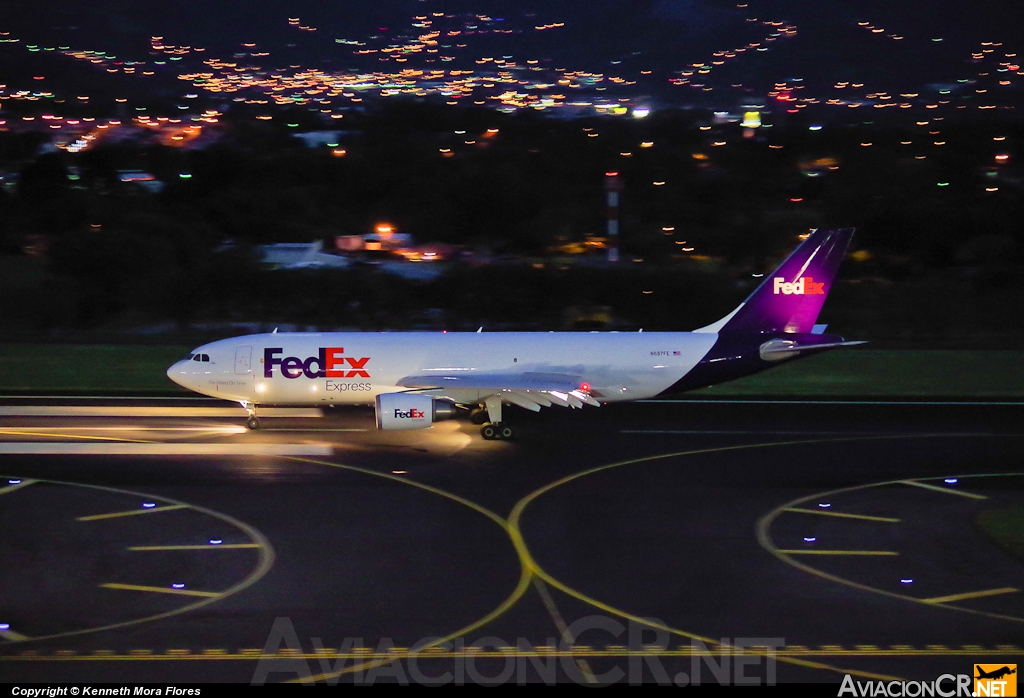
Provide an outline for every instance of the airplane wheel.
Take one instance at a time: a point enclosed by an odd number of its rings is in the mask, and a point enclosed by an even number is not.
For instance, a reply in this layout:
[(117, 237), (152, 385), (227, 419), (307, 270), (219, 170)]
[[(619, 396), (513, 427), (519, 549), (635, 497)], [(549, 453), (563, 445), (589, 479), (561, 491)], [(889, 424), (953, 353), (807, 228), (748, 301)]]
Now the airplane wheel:
[(481, 432), (481, 436), (486, 440), (493, 440), (499, 437), (499, 430), (495, 425), (491, 424), (487, 424), (482, 427)]
[(498, 430), (498, 437), (503, 440), (509, 440), (513, 438), (514, 434), (513, 430), (510, 426), (506, 426), (502, 425)]
[(257, 430), (260, 425), (258, 418), (252, 415), (247, 421), (247, 425), (248, 429), (253, 430)]
[(470, 411), (470, 420), (472, 424), (481, 425), (487, 422), (488, 418), (487, 410), (476, 408)]

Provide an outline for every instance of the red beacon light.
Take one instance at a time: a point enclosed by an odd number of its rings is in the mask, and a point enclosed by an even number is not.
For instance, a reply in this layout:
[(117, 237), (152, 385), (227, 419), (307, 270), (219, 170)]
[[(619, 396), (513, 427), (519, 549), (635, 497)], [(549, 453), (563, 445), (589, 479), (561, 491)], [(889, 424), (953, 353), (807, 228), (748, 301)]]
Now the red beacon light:
[(589, 393), (590, 389), (590, 384), (586, 382), (582, 382), (584, 383), (581, 383), (578, 389), (583, 392), (588, 393)]

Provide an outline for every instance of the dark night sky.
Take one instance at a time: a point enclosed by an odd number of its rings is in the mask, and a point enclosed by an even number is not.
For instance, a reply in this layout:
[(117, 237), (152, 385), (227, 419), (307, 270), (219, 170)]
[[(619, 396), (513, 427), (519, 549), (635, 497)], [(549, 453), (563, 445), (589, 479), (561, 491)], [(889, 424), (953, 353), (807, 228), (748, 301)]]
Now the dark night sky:
[[(746, 58), (715, 74), (720, 83), (741, 82), (762, 92), (774, 82), (801, 76), (809, 87), (825, 88), (840, 80), (867, 82), (875, 89), (914, 90), (972, 75), (966, 61), (983, 41), (1004, 41), (1006, 50), (1024, 50), (1024, 3), (997, 0), (748, 0), (748, 8), (737, 7), (742, 0), (383, 0), (370, 3), (333, 0), (90, 0), (6, 0), (0, 27), (27, 42), (114, 51), (128, 60), (146, 60), (151, 36), (158, 35), (171, 44), (207, 47), (207, 56), (228, 57), (244, 42), (256, 42), (271, 53), (272, 68), (296, 65), (340, 71), (377, 69), (376, 58), (355, 58), (350, 47), (335, 43), (335, 38), (364, 39), (376, 33), (384, 43), (399, 32), (411, 33), (412, 16), (435, 12), (484, 14), (503, 18), (522, 31), (513, 35), (462, 37), (470, 46), (452, 67), (473, 68), (473, 58), (495, 54), (547, 59), (547, 65), (601, 72), (617, 61), (623, 71), (655, 70), (663, 87), (668, 75), (719, 50), (729, 50), (764, 33), (763, 28), (745, 21), (748, 16), (796, 24), (798, 36), (774, 43), (772, 51)], [(44, 58), (7, 46), (0, 50), (0, 72), (8, 81), (36, 68), (30, 62)], [(888, 41), (857, 26), (861, 20), (907, 37), (901, 42)], [(533, 23), (566, 22), (559, 32), (533, 32)], [(318, 32), (298, 32), (288, 25), (288, 17), (299, 17)]]
[(1024, 3), (1001, 0), (827, 0), (749, 0), (749, 10), (738, 10), (734, 0), (378, 0), (372, 3), (331, 0), (179, 0), (170, 3), (160, 0), (48, 0), (6, 0), (0, 29), (36, 34), (39, 42), (56, 32), (96, 41), (121, 41), (163, 34), (176, 43), (214, 46), (254, 40), (269, 40), (286, 36), (286, 17), (301, 17), (304, 23), (319, 27), (324, 39), (367, 32), (378, 26), (395, 27), (415, 14), (434, 11), (486, 13), (495, 16), (535, 13), (540, 20), (565, 21), (572, 40), (559, 42), (569, 58), (575, 47), (586, 48), (597, 38), (609, 55), (633, 47), (653, 49), (666, 43), (701, 43), (709, 39), (724, 40), (742, 24), (743, 13), (751, 11), (760, 18), (790, 21), (840, 53), (849, 43), (833, 29), (865, 19), (913, 38), (932, 35), (972, 42), (987, 40), (1019, 42), (1024, 32)]

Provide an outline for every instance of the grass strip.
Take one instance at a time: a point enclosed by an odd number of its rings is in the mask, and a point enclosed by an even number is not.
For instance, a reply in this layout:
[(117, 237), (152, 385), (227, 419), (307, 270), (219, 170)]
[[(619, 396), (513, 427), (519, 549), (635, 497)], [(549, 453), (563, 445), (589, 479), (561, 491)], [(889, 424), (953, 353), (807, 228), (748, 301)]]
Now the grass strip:
[[(687, 393), (691, 397), (884, 397), (901, 398), (1024, 399), (1024, 351), (898, 350), (851, 349), (834, 351), (787, 363), (756, 375)], [(134, 393), (143, 394), (185, 392), (166, 377), (166, 368), (189, 352), (189, 346), (109, 345), (0, 344), (0, 391), (21, 392)]]
[(0, 391), (26, 392), (115, 393), (123, 392), (145, 394), (175, 392), (188, 393), (166, 377), (167, 368), (176, 361), (186, 357), (190, 348), (182, 346), (19, 344), (0, 345)]
[(1013, 505), (1008, 507), (982, 511), (976, 518), (976, 525), (979, 530), (988, 537), (1000, 548), (1019, 560), (1024, 560), (1024, 505)]
[(688, 393), (694, 397), (731, 396), (867, 397), (976, 398), (1024, 398), (1024, 351), (938, 350), (901, 350), (841, 349), (791, 362), (755, 375)]

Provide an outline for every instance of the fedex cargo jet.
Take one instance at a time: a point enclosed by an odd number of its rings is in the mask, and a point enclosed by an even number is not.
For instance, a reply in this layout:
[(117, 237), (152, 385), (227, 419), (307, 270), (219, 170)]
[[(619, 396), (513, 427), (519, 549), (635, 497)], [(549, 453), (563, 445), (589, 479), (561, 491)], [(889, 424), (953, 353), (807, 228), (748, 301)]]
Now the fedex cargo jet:
[(207, 395), (239, 402), (249, 412), (248, 428), (258, 429), (258, 405), (306, 405), (375, 404), (377, 427), (386, 430), (418, 429), (455, 416), (459, 409), (469, 408), (485, 439), (511, 439), (514, 430), (502, 419), (506, 404), (534, 411), (553, 406), (576, 408), (647, 398), (699, 388), (751, 374), (796, 358), (838, 347), (861, 344), (823, 333), (824, 326), (814, 325), (853, 235), (853, 229), (815, 230), (738, 308), (717, 322), (691, 332), (474, 332), (419, 332), (267, 333), (222, 340), (202, 346), (167, 370), (169, 378), (186, 388)]

